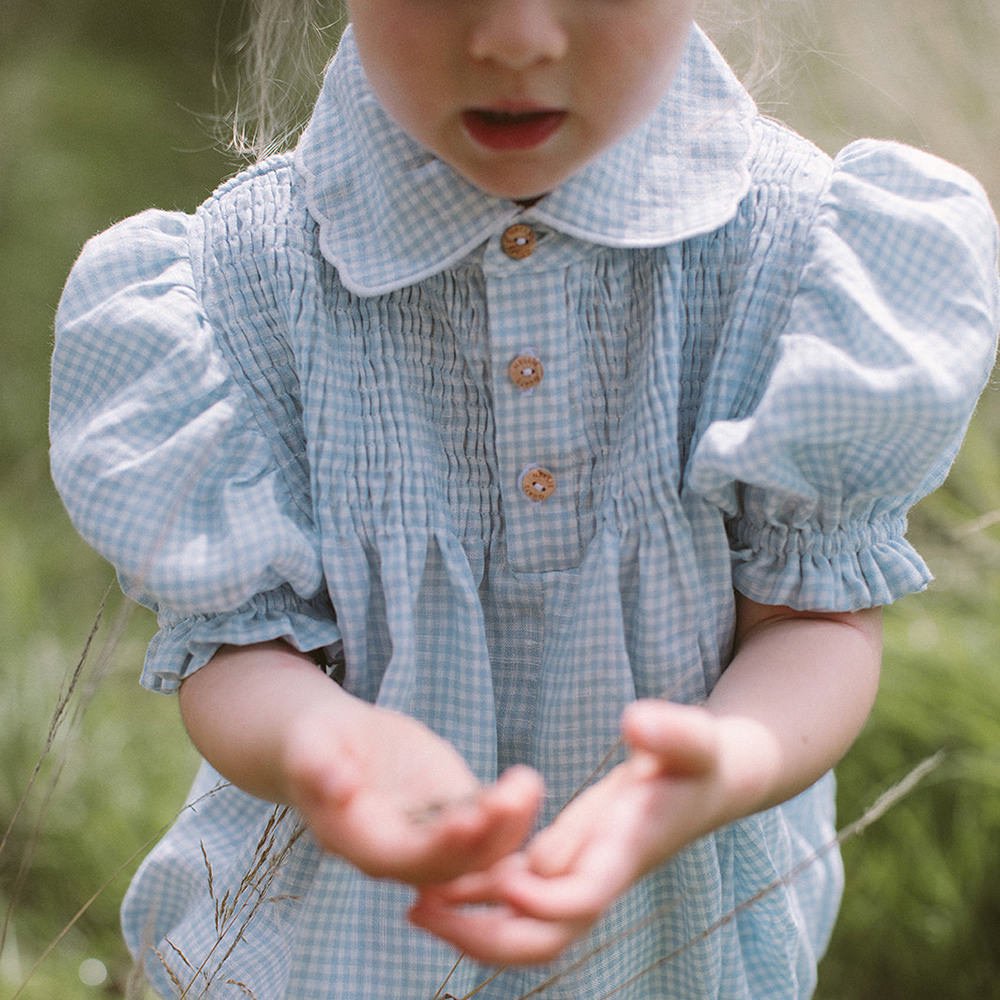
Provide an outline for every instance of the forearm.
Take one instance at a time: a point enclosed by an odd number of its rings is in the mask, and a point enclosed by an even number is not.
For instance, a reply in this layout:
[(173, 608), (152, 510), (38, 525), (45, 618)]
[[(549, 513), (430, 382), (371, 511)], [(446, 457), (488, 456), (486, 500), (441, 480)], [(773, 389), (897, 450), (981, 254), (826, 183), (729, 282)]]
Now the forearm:
[(839, 761), (855, 740), (870, 712), (877, 691), (881, 659), (881, 616), (878, 609), (843, 615), (810, 615), (763, 607), (741, 598), (737, 648), (733, 659), (707, 701), (708, 710), (724, 723), (720, 728), (722, 777), (727, 789), (729, 820), (772, 806), (804, 790)]
[(222, 648), (210, 662), (183, 682), (179, 698), (182, 717), (191, 740), (202, 755), (225, 777), (250, 794), (275, 802), (287, 802), (286, 761), (289, 735), (306, 714), (328, 714), (331, 726), (346, 725), (367, 708), (326, 676), (309, 657), (278, 641), (249, 646)]
[[(181, 688), (181, 712), (194, 744), (222, 775), (254, 796), (294, 806), (320, 847), (342, 857), (370, 875), (415, 884), (447, 881), (467, 872), (487, 868), (522, 844), (532, 826), (542, 792), (540, 780), (526, 768), (512, 769), (496, 783), (483, 789), (455, 748), (416, 720), (399, 712), (376, 707), (348, 694), (305, 657), (278, 641), (257, 646), (223, 648), (212, 661), (185, 681)], [(433, 809), (426, 822), (414, 819), (420, 810), (450, 802), (454, 807)]]

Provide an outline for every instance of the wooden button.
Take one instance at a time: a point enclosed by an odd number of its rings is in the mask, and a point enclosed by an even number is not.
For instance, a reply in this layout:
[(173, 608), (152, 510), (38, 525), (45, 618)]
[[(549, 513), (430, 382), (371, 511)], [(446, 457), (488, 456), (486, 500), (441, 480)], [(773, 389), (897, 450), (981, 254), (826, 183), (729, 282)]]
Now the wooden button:
[(540, 384), (544, 375), (544, 369), (540, 359), (531, 355), (523, 354), (513, 358), (508, 367), (508, 374), (511, 380), (518, 388), (525, 390), (533, 388)]
[(524, 493), (529, 499), (535, 502), (541, 502), (547, 499), (555, 492), (556, 484), (555, 476), (548, 470), (541, 467), (535, 467), (526, 472), (522, 477), (521, 485)]
[(504, 231), (501, 237), (501, 246), (504, 253), (512, 259), (519, 260), (529, 257), (533, 252), (537, 242), (535, 234), (532, 228), (525, 224), (514, 224)]

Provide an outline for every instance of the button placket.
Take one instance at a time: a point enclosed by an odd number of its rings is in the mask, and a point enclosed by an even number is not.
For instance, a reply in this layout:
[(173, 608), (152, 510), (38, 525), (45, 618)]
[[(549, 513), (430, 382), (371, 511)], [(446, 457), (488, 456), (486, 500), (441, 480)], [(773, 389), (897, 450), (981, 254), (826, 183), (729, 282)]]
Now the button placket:
[(520, 222), (507, 228), (489, 247), (484, 261), (494, 390), (495, 440), (505, 506), (507, 552), (513, 569), (524, 572), (543, 572), (577, 565), (581, 554), (576, 519), (577, 474), (574, 463), (574, 412), (562, 357), (569, 348), (567, 330), (574, 326), (569, 317), (559, 239)]

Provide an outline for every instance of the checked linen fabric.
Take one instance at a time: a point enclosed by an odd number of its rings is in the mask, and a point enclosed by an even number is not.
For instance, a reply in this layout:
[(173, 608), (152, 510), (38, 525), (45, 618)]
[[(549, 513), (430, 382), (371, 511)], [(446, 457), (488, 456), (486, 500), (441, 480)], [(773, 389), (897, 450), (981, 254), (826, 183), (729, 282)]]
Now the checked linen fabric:
[[(899, 145), (860, 141), (832, 160), (781, 126), (762, 118), (708, 41), (695, 29), (678, 79), (651, 120), (530, 209), (481, 194), (399, 132), (369, 92), (348, 30), (300, 146), (228, 181), (193, 214), (152, 211), (121, 223), (85, 247), (59, 307), (52, 394), (53, 477), (80, 532), (118, 568), (125, 590), (160, 615), (142, 682), (170, 692), (221, 645), (277, 638), (343, 660), (343, 684), (356, 695), (414, 715), (453, 742), (484, 782), (515, 761), (536, 766), (546, 778), (548, 821), (616, 742), (621, 709), (638, 695), (700, 702), (714, 686), (730, 655), (735, 589), (760, 602), (829, 611), (885, 604), (927, 585), (930, 573), (904, 538), (906, 509), (945, 477), (992, 362), (997, 321), (996, 227), (981, 189), (958, 169)], [(125, 935), (160, 994), (272, 1000), (429, 1000), (439, 993), (457, 956), (405, 924), (407, 889), (369, 880), (296, 833), (295, 819), (226, 785), (205, 765), (175, 825), (141, 866), (123, 906)], [(476, 996), (512, 1000), (565, 969), (540, 995), (549, 998), (808, 998), (841, 894), (830, 775), (796, 799), (701, 839), (629, 892), (575, 951), (551, 969), (506, 970)], [(492, 973), (462, 961), (446, 991), (463, 997)], [(818, 860), (729, 920), (727, 914), (819, 851)], [(537, 384), (519, 386), (509, 371), (517, 357), (539, 361)], [(506, 253), (503, 235), (514, 225), (530, 230), (530, 252)]]

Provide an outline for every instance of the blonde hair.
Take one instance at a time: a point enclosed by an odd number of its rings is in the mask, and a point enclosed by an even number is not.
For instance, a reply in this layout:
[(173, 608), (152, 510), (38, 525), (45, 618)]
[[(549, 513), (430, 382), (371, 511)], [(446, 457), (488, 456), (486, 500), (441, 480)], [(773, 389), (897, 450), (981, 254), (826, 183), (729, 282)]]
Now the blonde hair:
[(228, 117), (229, 146), (242, 157), (259, 160), (290, 145), (304, 126), (319, 87), (323, 69), (335, 48), (346, 21), (346, 14), (342, 0), (252, 0), (248, 5), (248, 23), (236, 47), (239, 60), (235, 99)]
[[(229, 116), (229, 146), (240, 155), (257, 161), (292, 144), (304, 126), (317, 92), (322, 72), (348, 19), (343, 0), (253, 0), (248, 6), (248, 24), (238, 47), (240, 67), (235, 103)], [(699, 0), (698, 21), (712, 35), (733, 62), (747, 86), (758, 96), (775, 83), (779, 57), (774, 47), (772, 33), (766, 31), (769, 7), (780, 4), (789, 5), (793, 0)]]
[(803, 55), (808, 47), (806, 40), (811, 4), (806, 0), (699, 0), (697, 7), (697, 20), (720, 48), (745, 86), (765, 110), (780, 106), (783, 80), (796, 71), (795, 57)]

